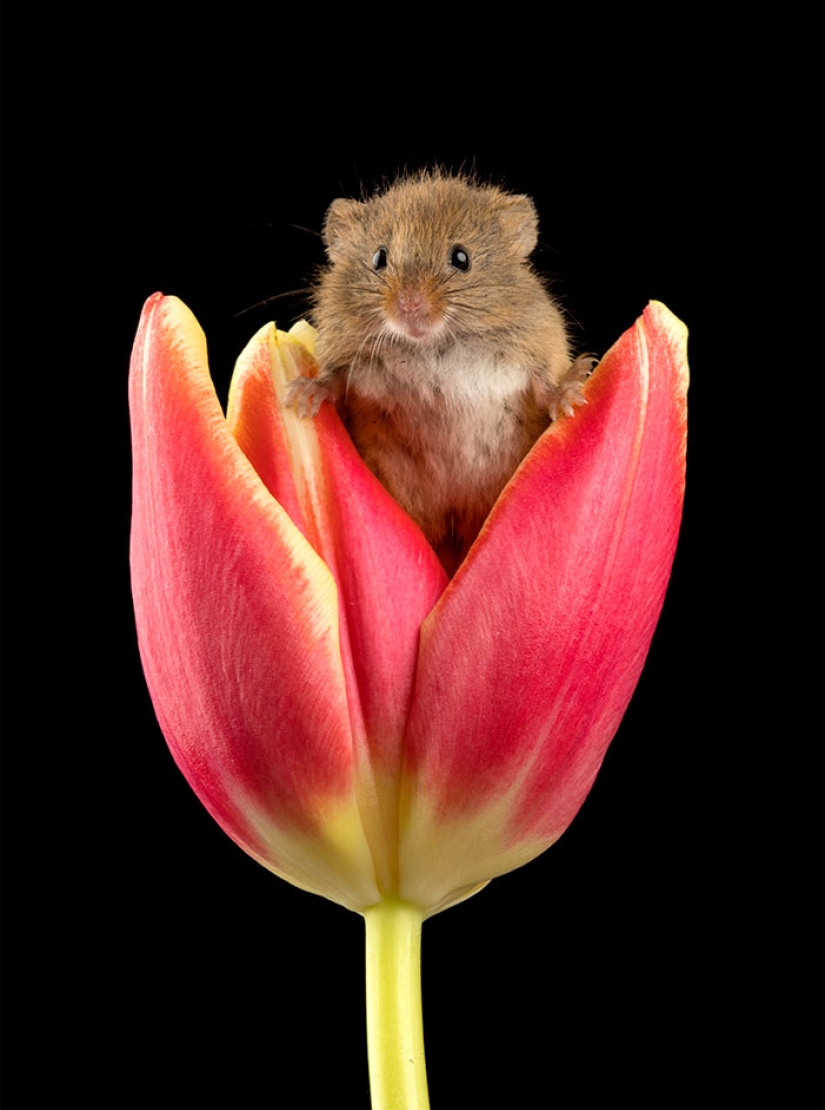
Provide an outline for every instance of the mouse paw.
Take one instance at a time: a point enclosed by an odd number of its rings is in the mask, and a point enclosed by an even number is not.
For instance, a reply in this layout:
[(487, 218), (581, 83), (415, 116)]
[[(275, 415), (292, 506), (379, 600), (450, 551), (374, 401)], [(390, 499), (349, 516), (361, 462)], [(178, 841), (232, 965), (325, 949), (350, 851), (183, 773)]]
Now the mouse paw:
[(323, 402), (331, 398), (331, 391), (328, 386), (316, 379), (301, 376), (287, 384), (284, 405), (288, 408), (295, 408), (301, 418), (313, 417), (317, 415)]
[(559, 385), (558, 394), (549, 407), (549, 415), (554, 422), (562, 412), (569, 416), (573, 416), (575, 408), (587, 403), (583, 388), (585, 383), (598, 363), (598, 359), (590, 355), (582, 355), (575, 359), (569, 368), (564, 379)]

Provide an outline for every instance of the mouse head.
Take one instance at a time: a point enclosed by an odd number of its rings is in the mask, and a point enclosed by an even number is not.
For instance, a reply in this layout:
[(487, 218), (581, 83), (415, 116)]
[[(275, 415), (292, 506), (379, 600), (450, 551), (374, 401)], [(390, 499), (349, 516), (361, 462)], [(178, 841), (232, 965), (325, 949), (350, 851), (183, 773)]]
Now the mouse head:
[(412, 343), (433, 341), (444, 335), (483, 331), (508, 316), (508, 304), (526, 274), (535, 283), (527, 260), (537, 242), (538, 222), (535, 207), (529, 197), (508, 194), (493, 186), (479, 185), (465, 178), (431, 173), (400, 180), (366, 202), (339, 198), (327, 212), (323, 236), (330, 264), (329, 278), (352, 310), (360, 304), (387, 333)]

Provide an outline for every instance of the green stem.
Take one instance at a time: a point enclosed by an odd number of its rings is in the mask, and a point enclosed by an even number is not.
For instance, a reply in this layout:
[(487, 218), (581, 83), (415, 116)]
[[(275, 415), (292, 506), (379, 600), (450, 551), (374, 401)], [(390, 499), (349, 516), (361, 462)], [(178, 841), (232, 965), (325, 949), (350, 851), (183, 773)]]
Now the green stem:
[(423, 910), (400, 900), (384, 900), (362, 912), (366, 921), (366, 970), (368, 1050), (372, 1110), (429, 1110), (422, 1023), (420, 963), (420, 941)]

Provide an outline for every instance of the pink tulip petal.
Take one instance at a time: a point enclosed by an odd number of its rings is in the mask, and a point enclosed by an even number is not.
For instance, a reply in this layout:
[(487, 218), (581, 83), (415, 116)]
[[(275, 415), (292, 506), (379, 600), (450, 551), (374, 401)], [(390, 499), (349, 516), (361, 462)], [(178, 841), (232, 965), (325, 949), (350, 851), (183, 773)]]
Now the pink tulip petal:
[(284, 505), (334, 575), (341, 599), (341, 646), (356, 763), (356, 792), (380, 888), (390, 892), (397, 888), (398, 796), (404, 732), (412, 693), (420, 626), (448, 583), (442, 567), (425, 538), (364, 465), (332, 405), (324, 405), (314, 420), (303, 420), (283, 405), (286, 382), (301, 373), (311, 372), (307, 349), (295, 338), (269, 326), (259, 334), (238, 362), (230, 396), (228, 422), (241, 447), (273, 495)]
[(274, 324), (268, 324), (256, 334), (238, 358), (231, 381), (226, 421), (237, 442), (274, 499), (280, 504), (307, 539), (312, 542), (297, 489), (290, 449), (281, 413), (282, 398), (276, 391), (276, 375), (272, 370), (284, 356), (309, 368), (311, 357), (309, 351), (295, 339), (284, 345)]
[(408, 736), (402, 863), (405, 897), (450, 903), (455, 893), (531, 859), (561, 835), (582, 804), (637, 683), (664, 598), (679, 527), (684, 486), (687, 370), (684, 326), (661, 305), (653, 303), (605, 357), (587, 387), (588, 405), (553, 425), (534, 448), (500, 498), (471, 553), (422, 629), (422, 645)]
[(285, 507), (333, 573), (344, 601), (342, 618), (355, 676), (353, 693), (359, 702), (372, 758), (383, 761), (396, 774), (411, 692), (420, 626), (447, 585), (446, 574), (424, 536), (364, 465), (333, 407), (326, 404), (314, 420), (303, 420), (283, 405), (285, 383), (301, 371), (307, 373), (309, 355), (302, 343), (270, 326), (262, 331), (238, 363), (233, 381), (227, 420), (238, 442), (273, 496)]
[(193, 316), (178, 300), (155, 295), (146, 304), (134, 348), (130, 381), (134, 460), (134, 501), (131, 557), (134, 599), (140, 647), (150, 693), (171, 751), (196, 793), (229, 835), (262, 862), (291, 880), (346, 903), (369, 904), (377, 895), (353, 796), (354, 753), (339, 640), (337, 591), (330, 573), (267, 489), (232, 437), (209, 379), (204, 338)]

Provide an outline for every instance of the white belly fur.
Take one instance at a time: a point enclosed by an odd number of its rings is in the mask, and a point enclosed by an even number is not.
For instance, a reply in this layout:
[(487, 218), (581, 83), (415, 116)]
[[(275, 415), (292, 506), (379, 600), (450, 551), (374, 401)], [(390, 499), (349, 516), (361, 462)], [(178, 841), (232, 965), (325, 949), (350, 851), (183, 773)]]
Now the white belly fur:
[(357, 367), (351, 377), (347, 397), (350, 431), (364, 459), (387, 488), (430, 535), (441, 527), (437, 522), (449, 517), (483, 520), (501, 490), (545, 424), (532, 401), (529, 370), (483, 345), (463, 344), (442, 352), (394, 347), (382, 350), (383, 365)]

